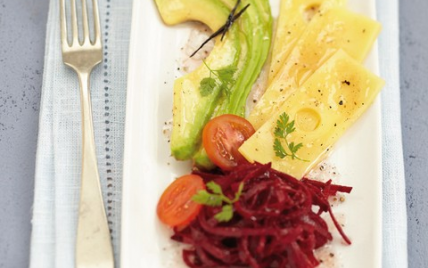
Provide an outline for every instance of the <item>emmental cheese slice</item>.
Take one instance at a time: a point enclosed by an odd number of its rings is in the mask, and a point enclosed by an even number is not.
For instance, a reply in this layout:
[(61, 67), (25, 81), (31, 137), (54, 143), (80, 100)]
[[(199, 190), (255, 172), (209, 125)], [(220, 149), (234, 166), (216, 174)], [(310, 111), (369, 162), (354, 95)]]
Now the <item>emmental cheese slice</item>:
[(346, 2), (345, 0), (281, 0), (279, 15), (277, 22), (275, 36), (273, 40), (272, 56), (268, 78), (268, 83), (270, 83), (284, 64), (286, 59), (313, 17), (321, 15), (330, 8), (344, 6)]
[(381, 26), (378, 22), (366, 17), (341, 8), (332, 8), (327, 11), (321, 16), (316, 16), (311, 22), (290, 54), (282, 68), (248, 117), (248, 119), (253, 125), (257, 129), (270, 118), (286, 99), (301, 85), (327, 60), (339, 49), (343, 49), (346, 52), (353, 58), (360, 62), (364, 60), (368, 54), (374, 42), (380, 31)]
[[(273, 168), (291, 175), (300, 179), (318, 163), (339, 138), (367, 109), (372, 103), (384, 85), (384, 81), (372, 73), (344, 52), (340, 50), (332, 57), (318, 70), (296, 91), (286, 101), (268, 121), (248, 140), (238, 149), (249, 162), (272, 163)], [(299, 149), (296, 155), (305, 161), (288, 157), (282, 159), (276, 156), (273, 146), (275, 138), (274, 133), (278, 119), (285, 112), (295, 123), (295, 131), (287, 136), (287, 142), (297, 144), (302, 143), (303, 147)], [(281, 140), (284, 147), (288, 151), (285, 141)]]

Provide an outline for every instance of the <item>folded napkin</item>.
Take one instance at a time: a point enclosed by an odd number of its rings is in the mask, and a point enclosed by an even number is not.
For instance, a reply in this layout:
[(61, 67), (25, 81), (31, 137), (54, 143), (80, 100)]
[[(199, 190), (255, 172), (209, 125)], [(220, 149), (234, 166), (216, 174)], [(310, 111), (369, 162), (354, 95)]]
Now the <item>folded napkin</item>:
[[(36, 169), (30, 268), (74, 267), (74, 257), (80, 183), (81, 149), (81, 120), (78, 81), (74, 72), (62, 63), (59, 33), (59, 1), (51, 0), (47, 29), (45, 66), (40, 113), (40, 122)], [(91, 84), (93, 115), (99, 168), (106, 209), (111, 230), (117, 268), (119, 264), (122, 165), (128, 52), (131, 21), (131, 0), (100, 0), (99, 4), (104, 46), (104, 62), (92, 73)], [(398, 0), (378, 0), (378, 17), (384, 28), (379, 40), (381, 75), (388, 82), (382, 94), (383, 136), (383, 168), (384, 172), (383, 197), (383, 268), (407, 268), (407, 238), (405, 192), (400, 117), (398, 27)]]
[(399, 65), (399, 0), (377, 0), (377, 8), (378, 20), (382, 23), (383, 29), (379, 39), (379, 49), (380, 75), (385, 79), (387, 83), (381, 94), (382, 108), (383, 155), (383, 268), (406, 268), (408, 264), (407, 257), (407, 223), (405, 189), (405, 181), (403, 157), (401, 127)]
[[(62, 61), (60, 41), (59, 0), (51, 0), (47, 28), (44, 76), (41, 101), (39, 135), (36, 164), (35, 187), (35, 195), (32, 222), (33, 226), (31, 248), (31, 268), (75, 267), (74, 257), (80, 185), (81, 163), (81, 120), (79, 88), (77, 77), (74, 71), (64, 65)], [(104, 53), (104, 60), (93, 72), (91, 78), (91, 86), (93, 117), (99, 170), (106, 210), (111, 231), (117, 268), (119, 266), (120, 226), (121, 206), (121, 186), (127, 71), (132, 5), (132, 0), (99, 0), (99, 5)]]

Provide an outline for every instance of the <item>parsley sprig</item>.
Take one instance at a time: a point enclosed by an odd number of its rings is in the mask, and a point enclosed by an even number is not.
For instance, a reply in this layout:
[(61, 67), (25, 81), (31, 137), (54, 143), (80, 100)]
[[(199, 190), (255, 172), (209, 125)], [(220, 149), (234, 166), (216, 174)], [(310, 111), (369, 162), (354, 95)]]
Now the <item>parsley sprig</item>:
[(201, 96), (205, 97), (211, 94), (216, 87), (220, 87), (220, 90), (230, 97), (231, 90), (230, 88), (235, 81), (234, 76), (237, 70), (235, 66), (230, 65), (225, 67), (221, 69), (215, 70), (211, 69), (205, 61), (203, 61), (204, 65), (207, 67), (210, 72), (210, 76), (202, 79), (200, 82), (200, 86), (199, 88)]
[[(288, 135), (295, 131), (295, 120), (291, 121), (289, 115), (284, 112), (282, 113), (277, 121), (277, 124), (274, 133), (275, 138), (273, 146), (276, 156), (282, 159), (286, 157), (290, 157), (294, 160), (295, 159), (303, 161), (308, 162), (308, 160), (304, 160), (297, 156), (298, 150), (303, 147), (302, 143), (295, 144), (294, 142), (289, 143), (287, 139)], [(281, 140), (283, 140), (288, 150), (285, 149)]]
[(217, 221), (222, 222), (226, 222), (231, 220), (233, 216), (233, 203), (238, 201), (242, 193), (244, 186), (243, 181), (239, 186), (238, 190), (235, 194), (235, 198), (231, 199), (224, 195), (221, 186), (213, 181), (206, 183), (207, 188), (213, 193), (211, 193), (205, 190), (200, 191), (192, 197), (192, 200), (197, 203), (213, 207), (222, 207), (222, 210), (214, 216)]

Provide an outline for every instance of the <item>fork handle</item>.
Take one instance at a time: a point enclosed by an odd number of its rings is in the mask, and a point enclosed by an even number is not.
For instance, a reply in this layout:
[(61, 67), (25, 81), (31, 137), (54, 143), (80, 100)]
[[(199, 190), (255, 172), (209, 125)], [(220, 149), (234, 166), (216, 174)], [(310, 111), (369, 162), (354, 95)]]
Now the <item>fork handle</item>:
[(77, 72), (79, 78), (81, 98), (82, 126), (82, 160), (81, 191), (77, 234), (76, 255), (76, 267), (81, 268), (114, 268), (114, 260), (109, 228), (105, 211), (103, 200), (97, 163), (92, 117), (91, 102), (89, 84), (90, 71), (88, 72)]

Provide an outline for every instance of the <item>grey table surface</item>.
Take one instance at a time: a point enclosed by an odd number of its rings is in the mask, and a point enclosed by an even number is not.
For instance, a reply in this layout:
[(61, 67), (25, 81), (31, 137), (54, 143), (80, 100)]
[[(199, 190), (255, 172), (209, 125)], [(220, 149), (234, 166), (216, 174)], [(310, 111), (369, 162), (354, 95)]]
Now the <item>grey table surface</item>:
[[(33, 197), (35, 162), (37, 139), (39, 106), (42, 82), (45, 32), (49, 0), (0, 0), (0, 209), (0, 267), (11, 268), (28, 267), (31, 229), (31, 209)], [(409, 257), (409, 267), (419, 268), (428, 267), (428, 186), (427, 182), (428, 164), (428, 86), (428, 21), (425, 16), (428, 9), (428, 0), (413, 0), (411, 1), (400, 1), (400, 51), (401, 65), (400, 69), (403, 140), (407, 190)]]

